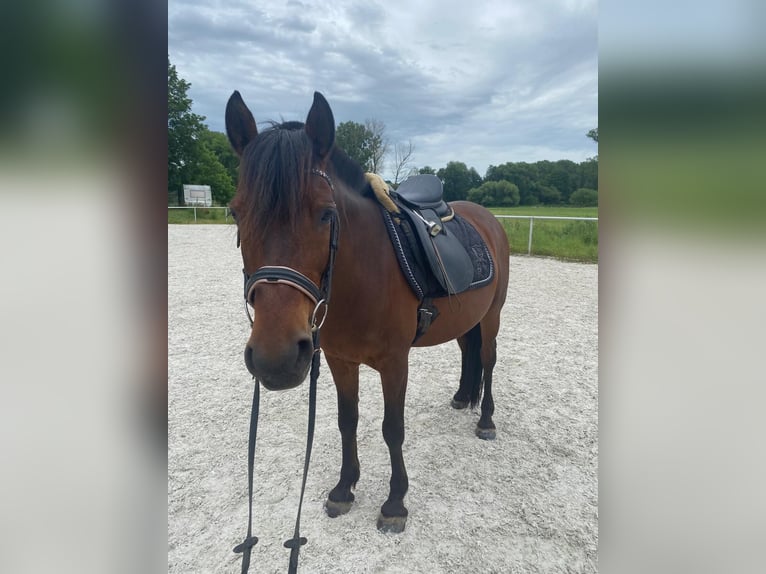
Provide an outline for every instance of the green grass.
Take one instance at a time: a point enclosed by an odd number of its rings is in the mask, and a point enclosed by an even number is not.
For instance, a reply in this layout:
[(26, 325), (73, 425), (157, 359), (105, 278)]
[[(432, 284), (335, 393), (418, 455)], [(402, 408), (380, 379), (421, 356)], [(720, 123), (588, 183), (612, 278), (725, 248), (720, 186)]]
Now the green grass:
[[(210, 209), (202, 207), (196, 207), (196, 223), (233, 223), (231, 216), (225, 217), (226, 211), (220, 208)], [(190, 208), (184, 209), (168, 209), (168, 224), (185, 224), (189, 223), (194, 224), (195, 220), (194, 210)]]
[(520, 207), (504, 207), (490, 208), (490, 212), (500, 215), (523, 215), (544, 216), (567, 217), (598, 217), (598, 207), (578, 207), (556, 206), (522, 206)]
[[(535, 220), (532, 241), (531, 255), (554, 257), (560, 259), (587, 262), (598, 262), (598, 231), (597, 222), (591, 221), (559, 221)], [(528, 250), (530, 219), (509, 219), (499, 218), (509, 239), (512, 254), (527, 254)]]
[[(543, 220), (535, 219), (533, 229), (531, 255), (548, 256), (566, 260), (589, 262), (598, 262), (598, 222), (590, 221), (577, 221)], [(498, 215), (522, 215), (558, 217), (598, 217), (598, 208), (548, 207), (518, 207), (516, 208), (493, 208), (489, 210)], [(507, 233), (512, 254), (528, 254), (530, 219), (514, 219), (498, 218)]]
[[(587, 221), (559, 221), (535, 220), (531, 255), (555, 257), (560, 259), (587, 262), (598, 262), (598, 231), (597, 222)], [(566, 217), (598, 217), (598, 208), (548, 207), (519, 207), (517, 208), (492, 208), (491, 211), (497, 215), (524, 215)], [(511, 219), (499, 218), (508, 236), (512, 254), (527, 254), (529, 234), (529, 219)], [(233, 223), (232, 218), (226, 219), (224, 209), (215, 209), (197, 208), (197, 223)], [(168, 224), (181, 224), (194, 223), (194, 214), (192, 209), (168, 209)]]

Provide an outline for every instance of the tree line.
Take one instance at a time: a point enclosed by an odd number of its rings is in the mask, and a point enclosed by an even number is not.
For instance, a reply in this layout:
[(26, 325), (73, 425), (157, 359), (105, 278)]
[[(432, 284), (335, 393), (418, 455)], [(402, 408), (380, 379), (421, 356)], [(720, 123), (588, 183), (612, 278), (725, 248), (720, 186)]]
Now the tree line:
[[(411, 174), (432, 174), (442, 179), (446, 201), (469, 200), (486, 206), (547, 205), (598, 205), (598, 155), (579, 163), (568, 160), (506, 163), (496, 166), (490, 165), (483, 177), (473, 168), (460, 161), (451, 161), (438, 170), (428, 166), (418, 168), (414, 163), (415, 148), (411, 141), (391, 145), (386, 136), (384, 122), (369, 118), (363, 123), (349, 121), (340, 123), (336, 129), (336, 144), (367, 171), (382, 173), (388, 157), (389, 172), (394, 177), (387, 182), (394, 188)], [(192, 101), (187, 94), (190, 84), (180, 77), (168, 57), (168, 204), (183, 205), (183, 184), (210, 185), (214, 204), (226, 206), (235, 193), (239, 160), (232, 150), (225, 134), (211, 130), (204, 124), (205, 118), (191, 112)], [(594, 128), (585, 135), (598, 143), (598, 128)]]

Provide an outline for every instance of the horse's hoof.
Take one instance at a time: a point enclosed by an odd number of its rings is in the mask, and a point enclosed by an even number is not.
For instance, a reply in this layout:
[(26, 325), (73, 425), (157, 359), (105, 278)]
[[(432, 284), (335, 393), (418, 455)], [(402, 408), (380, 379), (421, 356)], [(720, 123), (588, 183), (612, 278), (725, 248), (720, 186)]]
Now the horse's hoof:
[(483, 440), (495, 440), (496, 436), (496, 429), (492, 428), (486, 428), (488, 429), (481, 428), (477, 426), (475, 430), (475, 433), (477, 437)]
[(325, 503), (325, 509), (328, 516), (332, 518), (348, 513), (352, 505), (352, 501), (344, 502), (338, 502), (327, 499)]
[(468, 407), (469, 403), (468, 401), (460, 401), (453, 398), (451, 401), (451, 406), (455, 409), (460, 410), (464, 409)]
[(377, 525), (378, 530), (384, 533), (400, 533), (404, 531), (406, 524), (407, 516), (396, 516), (386, 517), (381, 513), (378, 518)]

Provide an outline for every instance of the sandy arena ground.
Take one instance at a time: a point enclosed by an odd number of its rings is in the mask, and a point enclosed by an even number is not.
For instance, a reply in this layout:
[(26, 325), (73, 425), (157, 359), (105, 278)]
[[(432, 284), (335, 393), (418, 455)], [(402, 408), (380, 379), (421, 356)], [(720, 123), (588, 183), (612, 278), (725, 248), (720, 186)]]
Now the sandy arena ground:
[[(331, 520), (321, 506), (338, 478), (341, 454), (334, 387), (324, 359), (318, 386), (317, 425), (301, 524), (309, 543), (300, 551), (300, 573), (476, 573), (597, 572), (598, 525), (598, 389), (598, 265), (513, 256), (510, 283), (498, 344), (498, 357), (493, 386), (497, 440), (483, 442), (473, 435), (479, 412), (453, 410), (449, 405), (460, 375), (460, 354), (456, 343), (412, 351), (406, 407), (406, 437), (403, 450), (411, 487), (404, 501), (410, 512), (405, 533), (381, 535), (374, 524), (388, 491), (391, 465), (381, 431), (383, 404), (378, 374), (366, 367), (361, 370), (358, 440), (361, 474), (350, 513)], [(172, 225), (168, 227), (169, 364), (168, 495), (168, 573), (239, 573), (241, 557), (231, 551), (245, 536), (247, 515), (247, 437), (253, 384), (241, 358), (249, 327), (243, 311), (241, 261), (233, 225)], [(286, 573), (289, 553), (281, 544), (293, 534), (305, 448), (308, 383), (285, 393), (262, 392), (255, 472), (253, 533), (261, 540), (254, 548), (250, 573)]]

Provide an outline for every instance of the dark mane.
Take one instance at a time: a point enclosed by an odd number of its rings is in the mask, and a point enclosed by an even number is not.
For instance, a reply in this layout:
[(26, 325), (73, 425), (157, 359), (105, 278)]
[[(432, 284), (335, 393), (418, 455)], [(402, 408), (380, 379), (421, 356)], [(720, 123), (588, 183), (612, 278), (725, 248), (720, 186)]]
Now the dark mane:
[[(245, 192), (242, 196), (245, 217), (240, 218), (240, 231), (245, 235), (254, 235), (259, 238), (267, 234), (270, 224), (276, 222), (290, 226), (295, 222), (302, 198), (308, 188), (307, 181), (312, 165), (312, 145), (306, 133), (302, 122), (291, 121), (278, 124), (272, 122), (270, 127), (259, 133), (246, 149), (240, 165), (240, 186)], [(367, 195), (369, 187), (360, 166), (338, 147), (334, 147), (330, 157), (335, 177), (344, 183), (346, 187), (362, 195)]]
[(365, 177), (364, 172), (357, 162), (353, 160), (340, 148), (335, 145), (330, 160), (334, 169), (336, 177), (344, 183), (351, 189), (363, 195), (368, 195), (369, 186)]
[(307, 188), (307, 180), (311, 167), (312, 145), (300, 122), (286, 122), (282, 124), (273, 124), (267, 129), (259, 133), (246, 149), (240, 165), (240, 187), (247, 191), (243, 194), (244, 214), (240, 221), (242, 234), (261, 237), (268, 232), (271, 223), (277, 222), (290, 225), (295, 221), (303, 193)]

